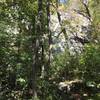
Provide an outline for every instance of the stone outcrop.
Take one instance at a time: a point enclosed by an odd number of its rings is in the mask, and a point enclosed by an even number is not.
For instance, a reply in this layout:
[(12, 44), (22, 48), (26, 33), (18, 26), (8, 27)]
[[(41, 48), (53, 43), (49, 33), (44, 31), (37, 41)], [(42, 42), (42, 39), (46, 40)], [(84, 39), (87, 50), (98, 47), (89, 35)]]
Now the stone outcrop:
[[(57, 50), (59, 47), (59, 51), (63, 51), (63, 47), (66, 46), (68, 47), (71, 54), (79, 53), (83, 50), (83, 46), (84, 44), (89, 42), (90, 41), (91, 27), (91, 22), (87, 17), (83, 15), (83, 12), (81, 12), (80, 5), (82, 5), (80, 1), (79, 3), (80, 0), (70, 0), (70, 3), (68, 7), (64, 9), (65, 8), (61, 9), (59, 6), (58, 11), (60, 15), (61, 20), (60, 24), (57, 16), (57, 14), (55, 14), (51, 15), (51, 23), (50, 27), (52, 32), (52, 36), (53, 36), (56, 38), (53, 40), (55, 45), (53, 46), (54, 50)], [(63, 30), (61, 29), (65, 29), (65, 33), (61, 31)], [(82, 13), (79, 13), (80, 12)]]

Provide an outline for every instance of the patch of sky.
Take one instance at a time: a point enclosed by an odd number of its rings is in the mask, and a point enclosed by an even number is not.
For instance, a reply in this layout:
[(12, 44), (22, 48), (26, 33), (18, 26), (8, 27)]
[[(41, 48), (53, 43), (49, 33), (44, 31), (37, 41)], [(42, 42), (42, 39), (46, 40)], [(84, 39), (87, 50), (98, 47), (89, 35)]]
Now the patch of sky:
[(59, 0), (60, 3), (65, 3), (69, 0)]

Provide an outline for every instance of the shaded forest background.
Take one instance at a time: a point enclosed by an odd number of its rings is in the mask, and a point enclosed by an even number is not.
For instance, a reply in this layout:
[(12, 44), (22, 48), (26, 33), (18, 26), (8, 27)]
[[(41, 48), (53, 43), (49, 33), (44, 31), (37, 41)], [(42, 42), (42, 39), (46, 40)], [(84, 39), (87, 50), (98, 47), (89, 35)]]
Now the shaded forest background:
[[(0, 0), (0, 100), (91, 100), (100, 100), (100, 0), (68, 0), (63, 3), (58, 0)], [(72, 1), (79, 3), (80, 9), (75, 10), (75, 12), (85, 17), (90, 22), (90, 27), (84, 27), (90, 30), (85, 34), (89, 34), (89, 39), (87, 39), (87, 35), (83, 39), (76, 35), (73, 38), (74, 41), (78, 42), (82, 45), (81, 50), (77, 51), (74, 48), (74, 51), (70, 51), (70, 49), (67, 44), (70, 41), (66, 29), (66, 25), (70, 31), (69, 34), (74, 33), (78, 26), (71, 26), (70, 21), (66, 20), (62, 21), (61, 17), (60, 12), (69, 11), (73, 7), (77, 7), (77, 5), (70, 6), (74, 2)], [(53, 21), (51, 20), (52, 14), (57, 19), (60, 26), (60, 32), (55, 36), (52, 26)], [(65, 44), (63, 46), (63, 50), (59, 50), (59, 48), (57, 48), (57, 44), (60, 36), (61, 36), (60, 40), (65, 40)], [(84, 35), (84, 32), (81, 33)]]

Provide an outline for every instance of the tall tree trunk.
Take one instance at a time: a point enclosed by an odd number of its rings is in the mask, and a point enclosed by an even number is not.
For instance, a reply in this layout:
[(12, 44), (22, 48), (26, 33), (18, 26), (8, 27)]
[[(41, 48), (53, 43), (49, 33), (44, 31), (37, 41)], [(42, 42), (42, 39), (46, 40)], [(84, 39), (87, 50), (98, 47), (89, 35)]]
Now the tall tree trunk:
[[(33, 96), (33, 100), (35, 100), (35, 98), (37, 98), (36, 85), (36, 76), (37, 70), (35, 69), (39, 66), (37, 65), (38, 61), (38, 49), (36, 37), (34, 39), (33, 37), (32, 44), (32, 55), (33, 53), (32, 62), (32, 75), (31, 76), (32, 80), (32, 84)], [(35, 16), (33, 19), (34, 24), (33, 22), (33, 31), (34, 29), (33, 33), (34, 31), (33, 35), (36, 34), (36, 30), (35, 25), (36, 24), (35, 21)]]
[[(35, 39), (34, 39), (32, 44), (34, 45), (32, 45), (33, 51), (33, 62), (32, 66), (33, 64), (32, 73), (33, 77), (32, 78), (33, 80), (32, 81), (33, 95), (33, 100), (36, 100), (37, 99), (36, 84), (37, 72), (39, 67), (41, 67), (40, 64), (41, 62), (39, 60), (40, 53), (39, 52), (41, 48), (40, 44), (41, 40), (42, 32), (42, 26), (41, 28), (42, 24), (41, 25), (42, 21), (42, 12), (43, 14), (42, 9), (42, 0), (38, 0), (38, 15), (37, 24), (36, 21), (35, 23), (36, 19), (34, 19), (34, 23), (35, 21), (34, 26), (34, 30), (33, 28), (35, 35)], [(36, 24), (36, 28), (35, 26)]]
[(49, 66), (50, 68), (51, 56), (51, 48), (52, 38), (50, 30), (50, 0), (47, 0), (47, 5), (46, 9), (47, 13), (47, 28), (48, 40), (49, 45), (48, 56), (48, 66), (47, 64), (48, 67), (46, 68), (46, 72), (48, 75), (48, 68)]

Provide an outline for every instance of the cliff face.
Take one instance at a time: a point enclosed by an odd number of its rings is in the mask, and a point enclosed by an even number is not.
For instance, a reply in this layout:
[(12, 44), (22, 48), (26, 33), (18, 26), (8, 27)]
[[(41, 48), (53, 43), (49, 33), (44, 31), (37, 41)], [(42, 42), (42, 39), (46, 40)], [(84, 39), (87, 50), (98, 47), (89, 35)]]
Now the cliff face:
[(80, 7), (80, 0), (70, 0), (68, 10), (70, 10), (77, 9), (77, 11)]
[[(54, 36), (58, 38), (56, 39), (55, 37), (54, 41), (56, 46), (54, 46), (57, 51), (57, 49), (58, 47), (61, 52), (63, 50), (63, 46), (65, 46), (65, 45), (69, 48), (70, 52), (74, 54), (78, 52), (79, 53), (81, 53), (82, 49), (84, 44), (89, 42), (90, 35), (91, 31), (91, 23), (89, 19), (85, 16), (84, 16), (83, 12), (80, 11), (85, 8), (82, 8), (82, 2), (81, 4), (80, 0), (70, 0), (69, 6), (66, 8), (61, 9), (61, 7), (58, 8), (58, 11), (60, 15), (61, 21), (60, 23), (59, 23), (57, 14), (55, 14), (51, 15), (51, 26), (50, 24), (53, 37)], [(63, 32), (62, 31), (63, 28), (65, 31), (65, 33)]]

